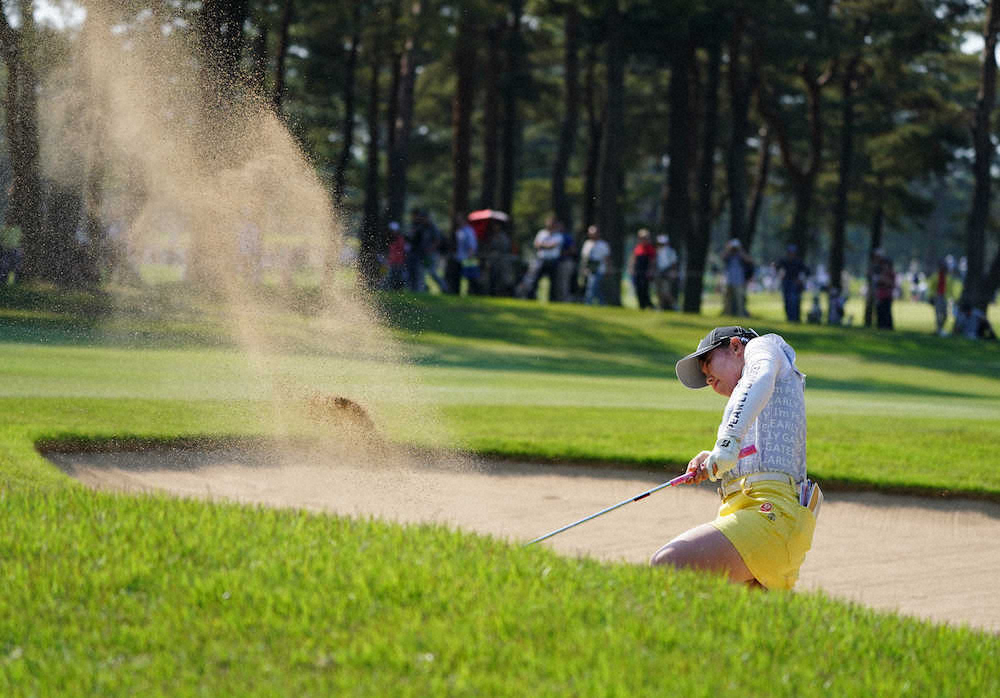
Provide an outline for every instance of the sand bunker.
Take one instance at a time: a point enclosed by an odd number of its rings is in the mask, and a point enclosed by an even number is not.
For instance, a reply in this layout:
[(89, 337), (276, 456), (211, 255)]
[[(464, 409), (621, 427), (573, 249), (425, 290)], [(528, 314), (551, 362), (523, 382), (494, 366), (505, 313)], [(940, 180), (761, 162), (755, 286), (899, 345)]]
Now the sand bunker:
[[(163, 491), (182, 496), (214, 498), (309, 509), (347, 515), (371, 515), (403, 522), (435, 521), (516, 541), (525, 541), (646, 490), (674, 474), (660, 471), (613, 472), (602, 468), (489, 462), (476, 468), (434, 467), (404, 469), (318, 465), (319, 459), (305, 452), (282, 459), (233, 451), (199, 453), (53, 454), (49, 457), (68, 473), (94, 488), (133, 492)], [(1000, 504), (956, 499), (943, 500), (875, 494), (828, 492), (813, 545), (801, 574), (798, 591), (821, 590), (832, 596), (917, 617), (996, 632), (1000, 631), (1000, 610), (993, 591), (1000, 574)], [(543, 542), (563, 554), (645, 563), (651, 553), (675, 534), (713, 517), (719, 498), (706, 484), (700, 487), (668, 489)]]

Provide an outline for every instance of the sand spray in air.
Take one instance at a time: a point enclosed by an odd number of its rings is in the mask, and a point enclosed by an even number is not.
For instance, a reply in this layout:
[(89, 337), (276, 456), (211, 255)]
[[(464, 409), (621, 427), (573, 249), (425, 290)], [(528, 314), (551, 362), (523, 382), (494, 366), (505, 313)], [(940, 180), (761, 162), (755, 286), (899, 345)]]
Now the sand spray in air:
[[(379, 322), (371, 299), (358, 292), (344, 262), (345, 233), (324, 184), (285, 126), (253, 90), (208, 72), (186, 24), (143, 10), (129, 14), (111, 3), (88, 5), (86, 21), (73, 38), (68, 56), (47, 73), (40, 103), (43, 176), (81, 195), (120, 252), (119, 275), (133, 284), (150, 267), (178, 274), (177, 291), (196, 289), (191, 298), (213, 298), (213, 302), (191, 302), (201, 313), (217, 313), (246, 366), (241, 391), (259, 399), (262, 427), (280, 441), (307, 431), (317, 446), (284, 457), (408, 469), (425, 459), (388, 446), (382, 436), (401, 420), (431, 443), (446, 445), (449, 440), (434, 409), (419, 398), (417, 380), (401, 346)], [(307, 297), (306, 312), (291, 318), (285, 299)]]

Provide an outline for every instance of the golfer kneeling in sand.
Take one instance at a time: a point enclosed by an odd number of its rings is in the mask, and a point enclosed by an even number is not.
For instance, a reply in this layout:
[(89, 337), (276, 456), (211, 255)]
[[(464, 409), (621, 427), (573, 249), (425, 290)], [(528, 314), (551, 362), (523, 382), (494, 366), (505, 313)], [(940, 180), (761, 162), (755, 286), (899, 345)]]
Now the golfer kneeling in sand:
[(672, 540), (654, 554), (650, 564), (707, 570), (725, 574), (734, 582), (772, 589), (791, 589), (797, 580), (799, 569), (811, 544), (822, 494), (817, 486), (806, 478), (806, 423), (803, 387), (805, 375), (795, 367), (795, 352), (778, 334), (759, 336), (752, 330), (732, 326), (716, 328), (700, 342), (696, 351), (677, 362), (675, 371), (683, 385), (694, 389), (710, 386), (718, 393), (729, 398), (717, 435), (717, 441), (712, 451), (702, 451), (689, 462), (687, 470), (695, 484), (708, 479), (720, 481), (721, 506), (715, 521), (695, 527)]

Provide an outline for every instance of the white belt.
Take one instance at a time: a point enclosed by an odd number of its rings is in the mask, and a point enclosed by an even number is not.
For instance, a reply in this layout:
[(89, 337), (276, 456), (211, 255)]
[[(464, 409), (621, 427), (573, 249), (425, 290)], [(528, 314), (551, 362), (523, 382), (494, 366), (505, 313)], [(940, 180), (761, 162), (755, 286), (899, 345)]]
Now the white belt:
[(794, 478), (790, 475), (786, 473), (774, 472), (758, 472), (724, 481), (720, 486), (718, 492), (723, 499), (736, 492), (755, 483), (768, 481), (784, 482), (790, 484), (794, 489), (795, 483)]

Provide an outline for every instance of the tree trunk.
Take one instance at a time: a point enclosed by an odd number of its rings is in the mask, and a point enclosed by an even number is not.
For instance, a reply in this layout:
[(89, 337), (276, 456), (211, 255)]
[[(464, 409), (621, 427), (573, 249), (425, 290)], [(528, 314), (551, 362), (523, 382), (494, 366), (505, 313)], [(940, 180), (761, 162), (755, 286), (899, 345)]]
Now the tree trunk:
[[(703, 270), (705, 253), (711, 235), (712, 213), (712, 197), (714, 189), (715, 161), (715, 153), (717, 140), (720, 72), (721, 68), (721, 46), (716, 43), (709, 47), (709, 61), (705, 95), (705, 106), (702, 137), (702, 143), (698, 177), (697, 230), (695, 238), (700, 242), (692, 246), (699, 250)], [(698, 288), (692, 287), (692, 291), (697, 294), (698, 308), (694, 310), (687, 307), (687, 295), (685, 295), (685, 312), (699, 312), (702, 289)], [(691, 57), (693, 64), (694, 50), (692, 45)]]
[(209, 84), (216, 85), (221, 79), (223, 90), (216, 90), (220, 95), (240, 85), (242, 73), (240, 66), (243, 51), (244, 37), (243, 28), (248, 15), (248, 0), (203, 0), (199, 14), (200, 34), (203, 56), (209, 67), (217, 73)]
[(831, 286), (838, 294), (842, 291), (841, 278), (844, 266), (844, 252), (846, 234), (848, 195), (852, 180), (853, 143), (855, 126), (854, 99), (857, 76), (857, 68), (860, 57), (856, 55), (851, 58), (842, 78), (841, 97), (842, 121), (840, 145), (839, 179), (837, 185), (833, 214), (833, 224), (829, 263)]
[(746, 143), (749, 124), (749, 115), (751, 90), (743, 73), (742, 58), (743, 39), (747, 20), (744, 9), (740, 8), (736, 12), (729, 44), (728, 82), (731, 110), (731, 133), (727, 151), (726, 165), (730, 216), (730, 238), (740, 239), (749, 250), (749, 241), (746, 237), (748, 188), (746, 167), (747, 147)]
[[(394, 152), (396, 133), (395, 126), (398, 114), (398, 96), (400, 91), (402, 64), (402, 54), (394, 49), (390, 57), (390, 84), (386, 107), (385, 127), (385, 152), (390, 154)], [(391, 3), (390, 10), (391, 23), (394, 28), (398, 24), (400, 8), (398, 0)], [(392, 161), (388, 156), (385, 160), (385, 180), (389, 180), (392, 174)], [(385, 212), (389, 216), (388, 205)]]
[(622, 154), (624, 143), (624, 75), (625, 53), (624, 18), (616, 0), (606, 13), (607, 45), (607, 93), (600, 164), (598, 179), (599, 185), (597, 212), (597, 224), (611, 249), (611, 256), (605, 277), (610, 281), (605, 291), (605, 299), (609, 305), (621, 305), (621, 274), (625, 260), (623, 215), (621, 205), (622, 180), (623, 176)]
[(520, 122), (518, 115), (518, 103), (521, 91), (523, 43), (521, 33), (521, 25), (523, 10), (523, 0), (510, 0), (512, 18), (506, 34), (506, 60), (507, 68), (503, 82), (503, 114), (501, 134), (501, 150), (500, 207), (511, 216), (510, 226), (514, 227), (513, 205), (517, 175), (516, 169), (519, 146)]
[(983, 282), (983, 294), (987, 304), (994, 299), (1000, 286), (1000, 251), (998, 251)]
[(487, 31), (487, 60), (484, 84), (485, 93), (483, 121), (483, 133), (484, 139), (482, 179), (482, 189), (479, 202), (481, 208), (491, 208), (495, 205), (497, 189), (499, 154), (499, 125), (500, 97), (499, 90), (502, 61), (501, 48), (501, 28), (499, 24), (492, 24)]
[(709, 240), (695, 233), (692, 223), (690, 180), (692, 144), (688, 139), (691, 134), (691, 89), (690, 80), (695, 57), (695, 44), (689, 35), (678, 41), (671, 58), (671, 73), (668, 91), (669, 110), (668, 139), (669, 165), (667, 176), (668, 195), (666, 205), (669, 234), (684, 247), (686, 261), (683, 312), (700, 313), (703, 287), (703, 278)]
[(268, 45), (270, 28), (268, 22), (266, 9), (261, 8), (258, 14), (253, 19), (257, 31), (250, 44), (250, 52), (252, 84), (256, 92), (260, 95), (266, 95), (268, 80)]
[(355, 87), (362, 18), (361, 14), (362, 2), (357, 2), (354, 8), (352, 36), (345, 69), (344, 106), (344, 118), (342, 128), (342, 148), (335, 168), (334, 179), (334, 205), (339, 209), (344, 199), (346, 182), (346, 170), (351, 158), (353, 143), (355, 120)]
[(275, 112), (281, 114), (285, 91), (285, 67), (289, 42), (289, 30), (293, 14), (293, 0), (284, 0), (280, 26), (276, 56), (272, 102)]
[(995, 55), (997, 44), (997, 33), (1000, 28), (1000, 0), (991, 0), (985, 25), (980, 84), (977, 98), (973, 128), (974, 162), (974, 188), (972, 204), (966, 227), (966, 253), (968, 265), (961, 301), (985, 310), (990, 298), (985, 294), (983, 270), (985, 259), (985, 233), (989, 218), (990, 191), (993, 148), (991, 141), (991, 117), (996, 97), (997, 65)]
[(746, 248), (751, 249), (754, 240), (766, 189), (769, 177), (771, 158), (771, 138), (769, 129), (765, 125), (760, 132), (760, 144), (756, 180), (745, 232)]
[(371, 58), (371, 71), (366, 118), (368, 126), (367, 162), (364, 207), (358, 262), (359, 281), (366, 289), (373, 289), (377, 281), (380, 228), (379, 221), (380, 206), (379, 195), (379, 76), (381, 65), (381, 57), (377, 40)]
[(579, 95), (578, 74), (579, 12), (575, 4), (571, 3), (566, 7), (565, 32), (564, 82), (565, 87), (564, 111), (556, 157), (552, 177), (552, 203), (554, 213), (563, 223), (568, 231), (573, 231), (572, 209), (566, 190), (566, 179), (570, 161), (573, 155), (578, 128)]
[[(758, 104), (770, 130), (777, 140), (785, 170), (791, 185), (794, 209), (792, 224), (787, 236), (787, 242), (797, 245), (804, 257), (811, 241), (810, 232), (810, 221), (816, 181), (822, 162), (823, 133), (821, 92), (826, 80), (817, 76), (811, 65), (803, 64), (800, 75), (805, 87), (808, 112), (807, 124), (809, 132), (808, 155), (804, 163), (798, 162), (785, 121), (777, 101), (762, 82), (758, 87)], [(755, 74), (759, 76), (759, 56), (755, 51)]]
[(37, 80), (28, 50), (32, 43), (34, 27), (30, 11), (30, 3), (22, 3), (21, 8), (24, 20), (18, 32), (11, 28), (4, 14), (0, 13), (0, 46), (7, 69), (6, 112), (5, 129), (12, 176), (5, 219), (6, 224), (18, 227), (21, 232), (21, 246), (24, 256), (21, 271), (23, 278), (45, 277), (47, 267), (46, 256), (48, 251), (42, 228), (41, 183), (39, 168), (39, 146), (37, 92)]
[(597, 95), (596, 74), (597, 57), (595, 45), (590, 45), (587, 56), (587, 74), (585, 86), (585, 103), (587, 114), (588, 147), (584, 174), (583, 229), (596, 222), (595, 211), (595, 204), (597, 200), (597, 175), (599, 166), (601, 149), (601, 138), (603, 130), (603, 122), (607, 119), (598, 110), (599, 99)]
[(883, 180), (879, 174), (876, 195), (876, 208), (873, 215), (871, 239), (868, 259), (866, 265), (866, 285), (867, 289), (863, 323), (866, 328), (871, 328), (874, 310), (874, 285), (872, 281), (873, 268), (872, 263), (875, 250), (882, 246), (884, 222), (884, 210), (882, 202)]
[(452, 157), (453, 183), (450, 228), (454, 234), (456, 217), (469, 214), (470, 186), (471, 118), (474, 105), (474, 91), (476, 80), (476, 40), (475, 27), (466, 13), (459, 23), (453, 57), (457, 81), (456, 90), (453, 100), (452, 122), (453, 132)]
[[(402, 221), (405, 212), (409, 147), (412, 124), (416, 76), (418, 64), (418, 48), (416, 44), (416, 35), (421, 31), (417, 27), (412, 35), (407, 38), (401, 60), (399, 92), (397, 96), (397, 118), (394, 126), (393, 147), (389, 154), (388, 201), (388, 219), (395, 221)], [(417, 2), (412, 5), (413, 23), (418, 24), (425, 3)]]

